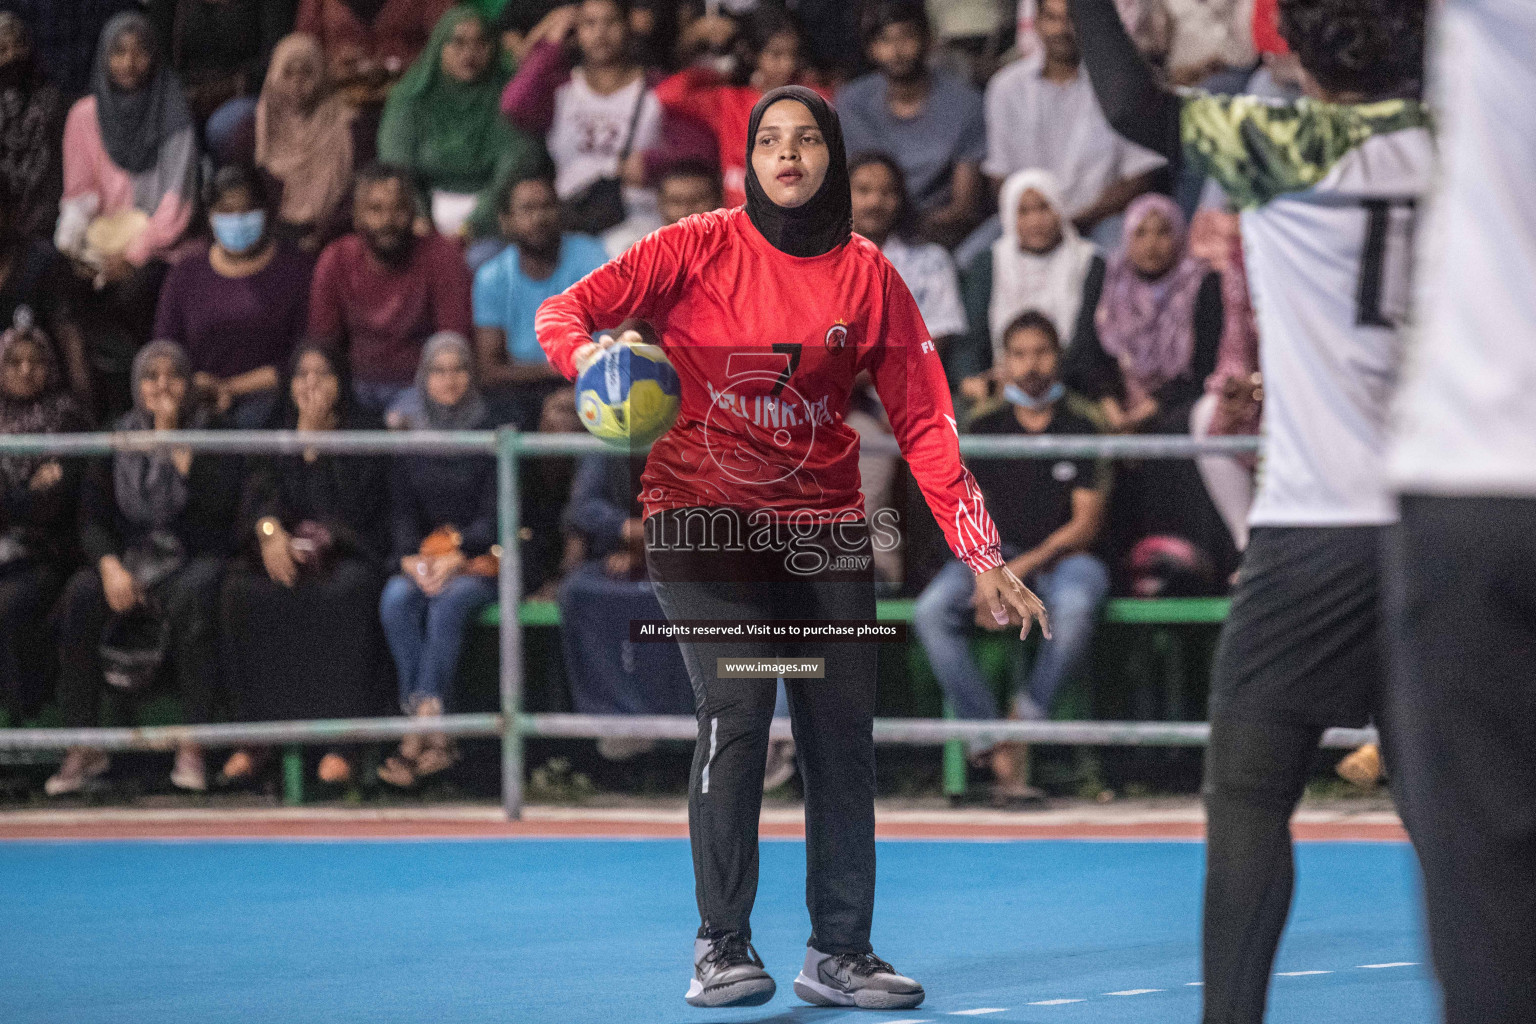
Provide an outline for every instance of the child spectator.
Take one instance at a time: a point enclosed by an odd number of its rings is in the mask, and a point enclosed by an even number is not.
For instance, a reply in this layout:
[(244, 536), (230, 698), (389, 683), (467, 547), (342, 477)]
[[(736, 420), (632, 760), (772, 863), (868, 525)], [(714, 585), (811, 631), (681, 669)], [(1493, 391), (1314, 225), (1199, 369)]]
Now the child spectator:
[[(980, 459), (969, 462), (999, 531), (1008, 568), (1037, 593), (1052, 611), (1052, 638), (1041, 641), (1028, 678), (1015, 677), (1007, 718), (1045, 719), (1058, 692), (1084, 663), (1111, 579), (1104, 563), (1092, 553), (1103, 525), (1109, 478), (1103, 467), (1086, 460), (1014, 460)], [(1036, 311), (1027, 311), (1009, 326), (999, 370), (1005, 404), (971, 422), (972, 433), (1034, 436), (1091, 434), (1093, 424), (1067, 407), (1067, 393), (1059, 377), (1061, 350), (1054, 322)], [(937, 677), (960, 719), (995, 719), (998, 715), (994, 697), (967, 645), (972, 623), (993, 631), (1012, 627), (998, 624), (984, 609), (973, 607), (974, 574), (960, 561), (949, 561), (918, 598), (913, 624)], [(989, 762), (996, 781), (993, 798), (1004, 804), (1040, 797), (1029, 785), (1027, 747), (1006, 742), (990, 747), (973, 745), (972, 758)]]
[(1061, 372), (1071, 387), (1077, 385), (1076, 368), (1084, 351), (1096, 351), (1097, 345), (1081, 341), (1094, 332), (1094, 318), (1103, 286), (1106, 265), (1093, 244), (1082, 238), (1064, 210), (1060, 185), (1049, 171), (1034, 169), (1011, 174), (1000, 191), (999, 219), (1005, 230), (1001, 238), (977, 255), (962, 278), (971, 331), (956, 351), (953, 366), (963, 395), (972, 402), (987, 400), (1000, 385), (990, 369), (1001, 367), (1005, 332), (1023, 311), (1034, 310), (1050, 319), (1063, 343), (1065, 362)]
[[(119, 453), (91, 467), (83, 485), (81, 543), (88, 563), (69, 581), (59, 607), (61, 668), (58, 696), (67, 728), (98, 726), (100, 698), (106, 684), (102, 651), (108, 626), (139, 638), (130, 648), (139, 656), (159, 655), (173, 667), (187, 723), (211, 722), (217, 673), (217, 605), (219, 580), (228, 551), (238, 483), (228, 459), (179, 449)], [(131, 370), (135, 407), (115, 424), (117, 430), (167, 430), (207, 428), (212, 418), (195, 400), (191, 369), (184, 353), (173, 342), (157, 341), (140, 350)], [(50, 797), (77, 792), (109, 768), (106, 752), (74, 746), (44, 788)], [(179, 744), (170, 781), (178, 788), (198, 791), (207, 788), (203, 756), (197, 743)]]
[(110, 410), (121, 410), (130, 398), (126, 382), (133, 353), (149, 338), (160, 284), (166, 271), (165, 259), (187, 230), (194, 206), (198, 156), (191, 115), (176, 77), (165, 65), (149, 22), (141, 13), (129, 12), (114, 16), (103, 28), (89, 94), (75, 103), (67, 117), (63, 145), (63, 198), (55, 240), (60, 251), (78, 261), (81, 275), (93, 284), (78, 290), (77, 309), (96, 364), (108, 381), (103, 404)]
[(438, 232), (449, 237), (480, 237), (494, 233), (496, 196), (512, 177), (544, 164), (543, 145), (526, 133), (504, 122), (499, 111), (500, 96), (509, 75), (505, 59), (487, 21), (471, 8), (457, 7), (443, 15), (422, 53), (390, 93), (379, 132), (378, 151), (381, 160), (409, 171), (424, 193), (425, 212)]
[(254, 162), (279, 185), (278, 226), (307, 252), (318, 253), (323, 246), (346, 231), (349, 215), (348, 202), (358, 147), (354, 139), (357, 112), (327, 81), (321, 44), (312, 36), (298, 33), (285, 37), (275, 48), (255, 113)]
[(11, 220), (14, 207), (5, 180), (0, 176), (0, 324), (14, 324), (19, 310), (25, 309), (31, 322), (49, 336), (64, 379), (85, 410), (93, 408), (94, 385), (83, 338), (69, 301), (74, 283), (68, 265), (49, 242), (36, 238), (28, 239), (16, 230)]
[[(227, 570), (220, 595), (225, 677), (241, 721), (366, 717), (380, 712), (377, 605), (386, 572), (387, 466), (381, 458), (310, 453), (256, 459), (246, 478), (238, 530), (240, 554)], [(345, 363), (331, 350), (304, 344), (287, 367), (282, 406), (268, 423), (275, 429), (310, 431), (370, 429), (379, 425), (353, 402)], [(244, 748), (231, 755), (221, 774), (229, 783), (251, 779), (268, 755)], [(352, 768), (340, 751), (332, 749), (321, 758), (318, 775), (332, 785), (349, 780)]]
[[(632, 58), (629, 0), (588, 0), (556, 12), (502, 96), (502, 110), (515, 125), (544, 139), (556, 170), (556, 189), (563, 206), (566, 228), (607, 238), (609, 231), (636, 238), (659, 226), (654, 193), (645, 188), (645, 152), (656, 147), (661, 138), (662, 110), (643, 68)], [(572, 70), (566, 55), (566, 44), (574, 39), (580, 63)]]
[(848, 153), (880, 151), (894, 156), (902, 169), (917, 217), (916, 229), (926, 238), (952, 248), (978, 224), (986, 186), (979, 167), (987, 154), (986, 129), (981, 96), (966, 82), (945, 71), (927, 67), (931, 35), (927, 14), (921, 0), (882, 0), (871, 8), (864, 23), (866, 52), (879, 71), (854, 80), (837, 92), (837, 104)]
[[(660, 222), (655, 227), (669, 226), (689, 216), (719, 209), (723, 203), (721, 176), (712, 162), (712, 157), (708, 160), (685, 157), (664, 165), (659, 172), (655, 199)], [(604, 246), (609, 258), (615, 258), (651, 231), (632, 218), (626, 224), (607, 233), (604, 237)]]
[(591, 236), (561, 233), (555, 185), (547, 175), (536, 175), (517, 180), (507, 192), (500, 217), (502, 235), (510, 244), (498, 255), (484, 264), (476, 273), (473, 293), (476, 347), (480, 376), (486, 387), (495, 389), (497, 399), (510, 401), (510, 417), (523, 430), (535, 429), (545, 396), (566, 386), (564, 377), (550, 365), (536, 338), (534, 319), (540, 303), (561, 292), (607, 261), (607, 255), (600, 242)]
[(468, 332), (471, 326), (469, 274), (458, 246), (432, 232), (418, 238), (412, 231), (415, 208), (410, 176), (401, 169), (376, 164), (359, 174), (355, 191), (354, 212), (355, 232), (330, 244), (320, 257), (311, 287), (308, 336), (347, 351), (357, 399), (365, 410), (378, 413), (411, 384), (424, 340), (438, 331)]
[(9, 213), (14, 231), (28, 238), (51, 239), (59, 211), (58, 206), (62, 187), (61, 144), (65, 107), (58, 89), (45, 79), (29, 27), (20, 17), (8, 10), (0, 13), (0, 175), (13, 202)]
[(295, 247), (274, 237), (268, 196), (261, 178), (247, 167), (229, 166), (218, 171), (205, 195), (213, 240), (206, 249), (187, 256), (168, 273), (160, 297), (154, 335), (177, 342), (186, 352), (194, 373), (194, 388), (236, 427), (256, 428), (270, 418), (277, 401), (279, 370), (306, 329), (313, 261)]
[[(12, 455), (0, 457), (0, 708), (8, 713), (13, 728), (36, 713), (48, 697), (54, 675), (52, 634), (46, 620), (74, 561), (77, 544), (74, 532), (81, 460), (45, 456)], [(0, 433), (7, 435), (60, 433), (88, 429), (88, 416), (68, 389), (52, 342), (24, 313), (0, 338)]]
[[(396, 460), (392, 476), (393, 563), (401, 569), (385, 586), (380, 606), (383, 627), (397, 668), (401, 711), (408, 715), (441, 715), (449, 705), (465, 634), (480, 612), (496, 599), (497, 515), (495, 461), (485, 456), (446, 458), (410, 456)], [(391, 408), (391, 418), (407, 430), (467, 430), (484, 428), (488, 422), (485, 405), (474, 379), (474, 359), (468, 343), (462, 336), (444, 332), (433, 337), (423, 351), (415, 386)], [(408, 736), (378, 772), (387, 784), (404, 787), (450, 767), (456, 758), (446, 735)]]

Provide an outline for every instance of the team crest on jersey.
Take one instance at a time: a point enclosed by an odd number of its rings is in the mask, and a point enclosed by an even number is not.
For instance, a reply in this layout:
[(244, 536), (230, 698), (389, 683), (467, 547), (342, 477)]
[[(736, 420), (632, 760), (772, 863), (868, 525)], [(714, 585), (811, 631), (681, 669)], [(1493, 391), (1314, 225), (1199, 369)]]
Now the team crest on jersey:
[(824, 338), (824, 344), (826, 349), (831, 352), (840, 351), (847, 345), (849, 331), (847, 324), (843, 321), (839, 320), (829, 327)]

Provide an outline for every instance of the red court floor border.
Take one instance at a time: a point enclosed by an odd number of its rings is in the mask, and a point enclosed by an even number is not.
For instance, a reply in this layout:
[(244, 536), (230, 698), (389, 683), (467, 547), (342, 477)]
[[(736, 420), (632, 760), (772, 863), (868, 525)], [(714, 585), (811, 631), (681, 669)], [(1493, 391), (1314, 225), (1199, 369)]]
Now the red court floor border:
[[(32, 819), (8, 821), (0, 814), (0, 841), (156, 841), (285, 840), (302, 841), (558, 839), (687, 839), (685, 821), (569, 817), (515, 821), (419, 817), (407, 819), (220, 816), (213, 814), (170, 819), (117, 817), (94, 820), (66, 817), (56, 821)], [(877, 838), (885, 840), (972, 841), (1081, 840), (1157, 841), (1198, 841), (1204, 838), (1204, 825), (1197, 821), (1136, 821), (1121, 823), (1065, 822), (1046, 823), (946, 821), (941, 814), (929, 820), (902, 820), (877, 823)], [(1379, 821), (1355, 822), (1345, 821), (1298, 821), (1292, 825), (1294, 838), (1303, 841), (1403, 842), (1408, 838), (1401, 824)], [(764, 820), (759, 830), (763, 839), (802, 839), (805, 833), (801, 822)]]

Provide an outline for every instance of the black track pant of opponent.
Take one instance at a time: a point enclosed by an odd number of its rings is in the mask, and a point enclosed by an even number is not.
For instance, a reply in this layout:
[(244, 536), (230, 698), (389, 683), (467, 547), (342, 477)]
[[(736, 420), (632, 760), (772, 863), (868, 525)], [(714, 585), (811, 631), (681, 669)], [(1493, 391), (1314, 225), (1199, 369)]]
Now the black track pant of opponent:
[(1522, 498), (1405, 496), (1388, 546), (1387, 604), (1394, 661), (1389, 720), (1394, 744), (1393, 779), (1423, 870), (1431, 951), (1443, 991), (1446, 1024), (1527, 1024), (1536, 1020), (1536, 500)]
[[(878, 653), (873, 643), (773, 642), (747, 640), (721, 643), (687, 642), (680, 644), (695, 696), (699, 729), (690, 782), (689, 821), (702, 939), (734, 932), (750, 938), (750, 918), (759, 880), (758, 828), (766, 756), (778, 678), (718, 678), (717, 658), (825, 658), (825, 679), (785, 679), (799, 768), (804, 785), (807, 841), (806, 898), (812, 925), (811, 946), (824, 953), (869, 952), (875, 883), (873, 724)], [(874, 620), (875, 601), (870, 560), (858, 571), (827, 571), (800, 576), (784, 571), (784, 552), (661, 550), (655, 543), (657, 519), (678, 514), (666, 511), (647, 520), (647, 562), (658, 599), (668, 620)], [(851, 555), (856, 559), (872, 553), (866, 524), (840, 527), (837, 541), (825, 535), (797, 542), (802, 553), (819, 545), (831, 556)]]
[(1206, 759), (1207, 871), (1203, 918), (1204, 1024), (1259, 1024), (1263, 1018), (1275, 954), (1291, 906), (1294, 872), (1289, 820), (1302, 794), (1325, 726), (1362, 726), (1379, 712), (1385, 657), (1379, 612), (1382, 527), (1262, 527), (1254, 529), (1214, 663), (1211, 700), (1212, 736)]

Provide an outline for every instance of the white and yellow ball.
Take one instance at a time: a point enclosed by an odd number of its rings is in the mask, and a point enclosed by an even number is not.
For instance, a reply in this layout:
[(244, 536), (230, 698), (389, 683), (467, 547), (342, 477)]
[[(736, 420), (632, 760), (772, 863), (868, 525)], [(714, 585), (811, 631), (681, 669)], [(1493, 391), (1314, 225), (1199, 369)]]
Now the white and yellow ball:
[(646, 447), (664, 434), (675, 422), (680, 406), (680, 386), (677, 374), (662, 349), (654, 345), (621, 343), (604, 350), (578, 375), (576, 401), (578, 416), (587, 430), (614, 447), (627, 450)]

